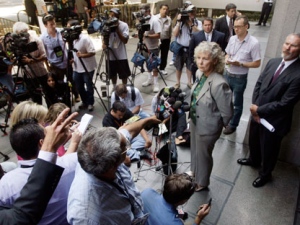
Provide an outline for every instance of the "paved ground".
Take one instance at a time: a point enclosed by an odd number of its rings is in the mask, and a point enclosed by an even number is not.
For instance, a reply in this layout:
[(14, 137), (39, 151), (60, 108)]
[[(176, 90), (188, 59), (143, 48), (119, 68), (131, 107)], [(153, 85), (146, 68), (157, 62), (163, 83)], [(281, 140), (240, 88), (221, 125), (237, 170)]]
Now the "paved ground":
[[(237, 130), (234, 134), (227, 136), (222, 135), (217, 142), (213, 153), (214, 163), (209, 190), (194, 194), (188, 203), (184, 206), (184, 210), (189, 213), (189, 222), (194, 218), (198, 205), (207, 202), (210, 197), (212, 197), (212, 207), (210, 213), (201, 224), (211, 225), (213, 224), (224, 225), (279, 225), (298, 224), (294, 220), (297, 203), (297, 199), (299, 187), (299, 172), (297, 168), (279, 161), (273, 174), (274, 180), (262, 188), (256, 189), (252, 187), (252, 182), (257, 176), (257, 171), (248, 167), (242, 167), (236, 163), (237, 159), (248, 155), (248, 146), (244, 144), (245, 135), (249, 118), (249, 107), (253, 88), (260, 72), (260, 68), (257, 69), (251, 69), (248, 76), (248, 84), (245, 92), (244, 111), (241, 119), (241, 123)], [(162, 188), (163, 176), (160, 172), (156, 172), (155, 169), (159, 162), (151, 167), (145, 162), (142, 162), (141, 172), (137, 173), (137, 164), (133, 164), (131, 168), (133, 174), (137, 181), (136, 184), (140, 191), (147, 187), (151, 187), (158, 190)], [(140, 89), (145, 101), (144, 110), (150, 113), (150, 103), (154, 95), (151, 87), (142, 88), (141, 83), (147, 79), (147, 73), (136, 76), (135, 86)], [(259, 27), (251, 26), (250, 33), (260, 40), (262, 56), (264, 55), (269, 33), (269, 27)], [(93, 127), (100, 127), (105, 110), (99, 96), (95, 93), (96, 100), (92, 123)], [(189, 148), (178, 148), (178, 160), (180, 164), (178, 171), (181, 172), (189, 170), (190, 152)], [(4, 153), (8, 154), (14, 162), (16, 158), (9, 144), (8, 136), (2, 136), (0, 139), (0, 150)], [(175, 68), (168, 65), (166, 69), (168, 74), (165, 78), (168, 86), (175, 85)], [(128, 58), (131, 59), (136, 48), (137, 39), (130, 39), (127, 45)], [(189, 90), (186, 86), (186, 75), (184, 70), (182, 77), (181, 88), (189, 94)], [(93, 39), (97, 49), (101, 49), (101, 40), (94, 35)], [(100, 86), (105, 84), (97, 78), (96, 85), (97, 89), (100, 93)], [(102, 98), (104, 105), (108, 105), (106, 98)], [(97, 52), (97, 60), (100, 59), (101, 51)], [(159, 80), (161, 88), (164, 86), (162, 80)], [(99, 71), (102, 72), (104, 67), (102, 66)], [(3, 121), (3, 112), (0, 118)], [(171, 53), (168, 58), (171, 59)], [(83, 115), (84, 111), (79, 114)], [(75, 106), (72, 110), (76, 110)]]

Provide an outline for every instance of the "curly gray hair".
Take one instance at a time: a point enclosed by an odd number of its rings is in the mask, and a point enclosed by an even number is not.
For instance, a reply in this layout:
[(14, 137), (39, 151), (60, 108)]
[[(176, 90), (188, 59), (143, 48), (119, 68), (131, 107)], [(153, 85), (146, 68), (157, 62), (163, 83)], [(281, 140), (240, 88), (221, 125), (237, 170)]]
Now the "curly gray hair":
[(223, 74), (225, 63), (224, 52), (223, 54), (222, 50), (218, 44), (214, 42), (211, 42), (203, 41), (195, 48), (194, 53), (194, 59), (196, 63), (196, 59), (199, 53), (208, 52), (213, 60), (216, 60), (216, 64), (214, 68), (214, 71), (218, 73)]

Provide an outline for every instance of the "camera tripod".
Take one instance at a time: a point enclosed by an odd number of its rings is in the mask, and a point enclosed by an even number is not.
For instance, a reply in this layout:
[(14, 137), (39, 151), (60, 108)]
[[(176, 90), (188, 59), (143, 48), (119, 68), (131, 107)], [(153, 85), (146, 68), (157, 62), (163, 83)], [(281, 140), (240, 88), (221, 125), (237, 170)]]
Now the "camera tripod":
[[(108, 109), (105, 104), (99, 92), (98, 91), (97, 87), (96, 87), (94, 82), (93, 82), (92, 78), (89, 78), (89, 72), (88, 71), (81, 57), (79, 57), (79, 59), (84, 69), (86, 74), (88, 77), (88, 79), (92, 79), (90, 80), (93, 86), (93, 88), (96, 92), (103, 106), (106, 111), (107, 113), (108, 111)], [(71, 49), (73, 50), (71, 51), (78, 52), (78, 50), (74, 48), (75, 49)]]
[[(138, 31), (139, 42), (137, 43), (137, 47), (135, 53), (140, 53), (138, 54), (144, 55), (146, 52), (148, 56), (149, 55), (149, 51), (147, 47), (143, 41), (143, 36), (144, 32), (141, 30)], [(144, 62), (141, 67), (140, 65), (140, 72), (138, 74), (137, 72), (138, 66), (135, 64), (133, 64), (132, 72), (131, 74), (131, 78), (132, 79), (128, 78), (130, 82), (134, 85), (134, 83), (136, 75), (140, 74), (145, 72), (144, 66)], [(165, 85), (166, 87), (167, 85), (167, 84), (159, 68), (158, 67), (156, 68), (159, 74)]]
[[(162, 175), (163, 176), (167, 176), (172, 174), (176, 172), (179, 168), (185, 164), (191, 162), (178, 162), (178, 155), (175, 143), (175, 137), (172, 133), (173, 125), (172, 126), (173, 115), (171, 114), (170, 113), (169, 130), (167, 143), (164, 146), (160, 148), (159, 139), (162, 136), (158, 136), (160, 135), (155, 136), (156, 142), (155, 149), (153, 154), (155, 158), (155, 163), (152, 164), (149, 168), (143, 169), (141, 167), (139, 162), (138, 165), (138, 169), (135, 173), (134, 171), (135, 177), (135, 181), (139, 180), (140, 174), (140, 173), (145, 171), (149, 171), (149, 170)], [(161, 165), (157, 165), (157, 161), (158, 157), (161, 161)], [(163, 150), (160, 149), (164, 149), (162, 154), (161, 152), (161, 157), (158, 156), (159, 152)], [(176, 161), (173, 161), (174, 157), (176, 157)], [(163, 173), (159, 171), (163, 170)], [(167, 149), (164, 148), (167, 146)]]
[[(100, 80), (106, 84), (106, 95), (108, 99), (108, 108), (110, 108), (110, 100), (109, 102), (110, 94), (109, 88), (110, 82), (110, 68), (109, 64), (110, 54), (112, 54), (115, 59), (118, 60), (118, 59), (111, 48), (110, 48), (108, 44), (107, 43), (106, 48), (105, 47), (102, 51), (97, 69), (96, 73), (95, 82), (94, 82), (95, 84), (99, 76)], [(100, 73), (100, 72), (102, 65), (104, 59), (105, 63), (105, 71), (104, 71)]]

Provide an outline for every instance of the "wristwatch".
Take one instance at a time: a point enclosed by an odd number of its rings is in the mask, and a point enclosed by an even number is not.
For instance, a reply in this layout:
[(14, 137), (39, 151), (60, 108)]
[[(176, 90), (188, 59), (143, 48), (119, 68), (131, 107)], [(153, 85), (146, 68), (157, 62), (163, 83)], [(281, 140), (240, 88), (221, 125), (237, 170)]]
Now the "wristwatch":
[(240, 63), (240, 67), (243, 67), (244, 66), (243, 63)]

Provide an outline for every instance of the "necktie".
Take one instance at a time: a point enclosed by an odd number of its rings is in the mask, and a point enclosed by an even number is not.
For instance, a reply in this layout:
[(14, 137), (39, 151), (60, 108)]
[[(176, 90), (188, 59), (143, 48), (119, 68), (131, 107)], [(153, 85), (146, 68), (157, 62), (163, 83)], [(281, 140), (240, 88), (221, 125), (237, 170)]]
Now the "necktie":
[(232, 19), (230, 19), (229, 24), (229, 35), (230, 33), (229, 39), (233, 34), (233, 26)]
[(278, 78), (281, 73), (283, 69), (285, 64), (284, 65), (284, 61), (283, 61), (278, 69), (275, 73), (272, 79), (272, 82), (270, 83), (272, 83)]
[(207, 34), (206, 39), (209, 43), (210, 40), (209, 39), (209, 34)]

